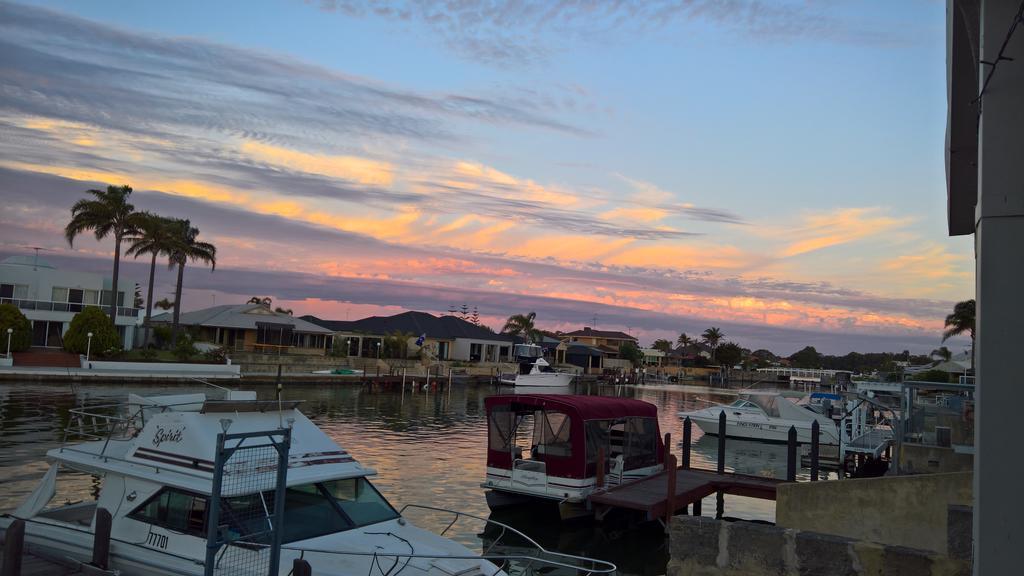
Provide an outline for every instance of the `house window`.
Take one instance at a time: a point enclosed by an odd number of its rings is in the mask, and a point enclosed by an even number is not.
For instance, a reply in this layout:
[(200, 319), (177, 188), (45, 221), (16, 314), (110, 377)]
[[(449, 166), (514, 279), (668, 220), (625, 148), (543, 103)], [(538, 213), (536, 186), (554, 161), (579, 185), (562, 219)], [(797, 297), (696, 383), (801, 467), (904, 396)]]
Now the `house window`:
[(20, 284), (0, 284), (0, 298), (7, 299), (14, 299), (23, 300), (28, 298), (28, 285)]
[(171, 488), (165, 488), (149, 499), (138, 508), (129, 514), (129, 518), (171, 530), (201, 537), (206, 537), (206, 527), (207, 497)]
[(51, 301), (54, 302), (64, 303), (68, 302), (68, 289), (61, 287), (53, 287), (51, 293)]
[(480, 362), (482, 355), (483, 345), (479, 343), (470, 343), (470, 355), (469, 360), (473, 362)]
[(507, 346), (502, 346), (501, 345), (499, 354), (500, 356), (499, 360), (504, 360), (508, 359), (509, 355), (509, 347)]
[[(111, 294), (111, 290), (103, 290), (101, 294), (101, 300), (100, 302), (101, 306), (110, 306)], [(124, 291), (117, 291), (117, 306), (124, 306), (124, 298), (125, 294)]]
[(450, 342), (443, 342), (438, 342), (438, 349), (437, 356), (438, 360), (449, 360), (449, 354)]
[(95, 290), (84, 290), (82, 303), (86, 305), (99, 305), (99, 291)]

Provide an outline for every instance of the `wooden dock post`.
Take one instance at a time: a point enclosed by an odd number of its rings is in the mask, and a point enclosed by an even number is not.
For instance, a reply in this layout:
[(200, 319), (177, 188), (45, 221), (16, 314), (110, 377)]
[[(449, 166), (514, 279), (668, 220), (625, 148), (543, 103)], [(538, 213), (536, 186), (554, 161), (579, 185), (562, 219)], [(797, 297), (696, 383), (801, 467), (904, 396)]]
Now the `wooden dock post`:
[(819, 455), (820, 443), (819, 439), (820, 427), (819, 421), (815, 420), (812, 422), (811, 433), (811, 461), (810, 465), (811, 469), (811, 481), (819, 481)]
[(312, 576), (312, 570), (310, 564), (305, 560), (300, 558), (296, 558), (293, 562), (293, 566), (292, 573), (293, 576)]
[(795, 426), (791, 426), (788, 433), (787, 450), (787, 481), (792, 482), (796, 481), (796, 462), (797, 440), (797, 432)]
[(604, 447), (599, 447), (598, 451), (596, 475), (596, 488), (599, 489), (603, 488), (605, 483), (605, 451)]
[(2, 569), (0, 573), (3, 576), (21, 576), (23, 548), (24, 548), (25, 522), (21, 519), (16, 519), (11, 523), (6, 531), (3, 551), (4, 555)]
[(663, 464), (665, 470), (667, 470), (669, 456), (671, 455), (671, 433), (665, 433), (663, 443), (664, 443)]
[[(725, 470), (725, 452), (727, 429), (725, 409), (720, 411), (719, 422), (717, 474), (724, 474)], [(724, 492), (719, 489), (716, 493), (716, 518), (721, 519), (724, 514)]]
[(109, 511), (101, 507), (96, 509), (94, 541), (93, 546), (91, 564), (96, 567), (106, 571), (109, 567), (110, 533), (111, 535), (112, 517)]
[(692, 422), (688, 416), (684, 419), (683, 428), (682, 462), (681, 463), (683, 469), (690, 469), (690, 455), (692, 436)]
[(671, 520), (675, 513), (676, 482), (677, 472), (677, 463), (675, 455), (669, 453), (666, 460), (667, 480), (667, 495), (664, 526), (666, 534), (669, 532)]

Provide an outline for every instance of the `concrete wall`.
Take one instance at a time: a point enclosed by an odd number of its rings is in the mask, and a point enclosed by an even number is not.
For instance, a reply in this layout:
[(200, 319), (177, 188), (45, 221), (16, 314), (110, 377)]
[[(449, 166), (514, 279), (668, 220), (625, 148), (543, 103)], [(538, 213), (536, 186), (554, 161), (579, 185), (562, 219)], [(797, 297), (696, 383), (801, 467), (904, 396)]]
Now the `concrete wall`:
[(958, 472), (970, 472), (973, 468), (973, 454), (958, 453), (951, 448), (930, 445), (903, 443), (898, 456), (901, 474), (928, 474)]
[(158, 362), (127, 362), (91, 360), (87, 363), (82, 355), (82, 368), (86, 369), (135, 373), (174, 374), (239, 376), (240, 372), (240, 365), (211, 364), (168, 363)]
[(776, 522), (781, 527), (834, 534), (850, 538), (945, 553), (947, 544), (947, 515), (949, 505), (972, 505), (972, 472), (781, 484), (777, 490)]
[[(924, 576), (948, 576), (968, 574), (970, 569), (970, 556), (949, 556), (910, 548), (852, 540), (838, 536), (780, 528), (776, 526), (743, 522), (726, 522), (705, 517), (675, 516), (670, 524), (670, 559), (666, 572), (668, 576), (855, 576), (863, 575)], [(956, 517), (969, 520), (955, 536), (970, 532), (969, 511)]]

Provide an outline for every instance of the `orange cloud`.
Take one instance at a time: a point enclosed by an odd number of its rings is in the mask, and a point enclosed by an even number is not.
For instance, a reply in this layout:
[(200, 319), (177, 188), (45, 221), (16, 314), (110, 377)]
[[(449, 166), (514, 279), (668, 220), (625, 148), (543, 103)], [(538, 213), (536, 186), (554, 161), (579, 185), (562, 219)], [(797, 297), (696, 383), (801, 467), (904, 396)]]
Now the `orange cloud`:
[(780, 230), (774, 230), (773, 234), (784, 234), (798, 238), (783, 249), (781, 254), (785, 257), (795, 256), (818, 250), (867, 238), (905, 226), (913, 222), (912, 218), (896, 218), (884, 215), (879, 208), (847, 208), (826, 213), (806, 215), (801, 226)]
[(390, 163), (352, 156), (323, 155), (307, 153), (251, 141), (246, 141), (241, 146), (242, 152), (257, 160), (299, 171), (324, 175), (373, 186), (390, 186), (394, 179), (393, 168)]

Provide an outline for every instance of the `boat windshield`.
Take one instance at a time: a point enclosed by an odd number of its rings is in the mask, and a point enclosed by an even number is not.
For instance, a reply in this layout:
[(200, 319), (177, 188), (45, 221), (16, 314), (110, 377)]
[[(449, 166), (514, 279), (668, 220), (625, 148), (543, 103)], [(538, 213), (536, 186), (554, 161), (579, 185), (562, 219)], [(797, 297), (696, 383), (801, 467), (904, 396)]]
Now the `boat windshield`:
[[(335, 480), (289, 487), (286, 491), (283, 543), (290, 543), (348, 530), (397, 518), (399, 515), (364, 477)], [(263, 510), (274, 510), (274, 491), (222, 499), (220, 523), (227, 525), (232, 537), (239, 538), (267, 533), (267, 519)]]

